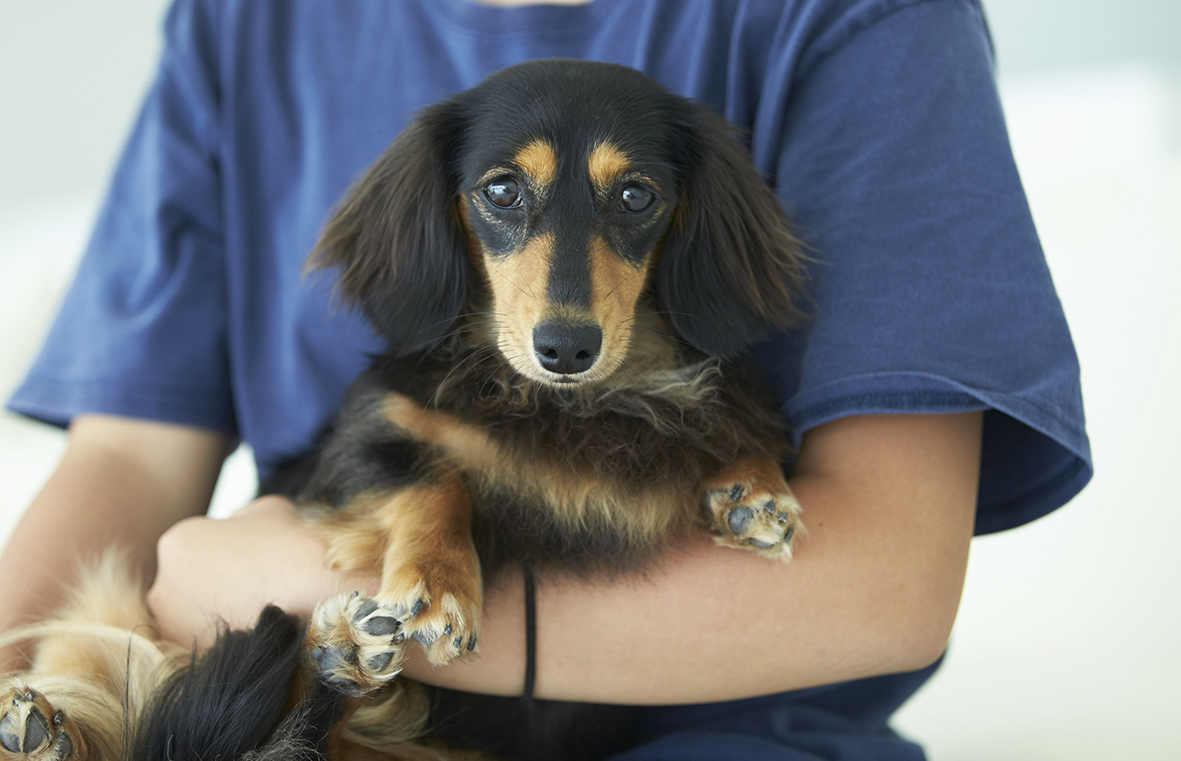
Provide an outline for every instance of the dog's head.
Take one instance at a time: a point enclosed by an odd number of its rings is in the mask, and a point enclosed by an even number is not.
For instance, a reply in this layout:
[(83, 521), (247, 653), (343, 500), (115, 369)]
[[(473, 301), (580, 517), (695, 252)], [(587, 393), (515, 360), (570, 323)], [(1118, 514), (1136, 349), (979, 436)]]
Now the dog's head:
[(637, 331), (637, 311), (643, 303), (664, 316), (679, 338), (710, 356), (729, 357), (796, 315), (793, 303), (803, 272), (798, 249), (776, 197), (759, 176), (725, 120), (672, 93), (643, 74), (619, 65), (567, 60), (526, 62), (500, 71), (476, 87), (423, 110), (347, 193), (316, 244), (315, 265), (340, 267), (340, 288), (345, 299), (360, 306), (396, 354), (418, 351), (442, 340), (461, 316), (475, 324), (511, 366), (526, 377), (546, 385), (593, 383), (606, 379), (625, 362)]

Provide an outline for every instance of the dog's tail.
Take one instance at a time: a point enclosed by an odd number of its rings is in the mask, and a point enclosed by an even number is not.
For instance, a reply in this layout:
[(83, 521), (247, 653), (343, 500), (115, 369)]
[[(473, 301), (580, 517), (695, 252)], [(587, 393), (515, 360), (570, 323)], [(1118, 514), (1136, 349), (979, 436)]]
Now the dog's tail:
[(303, 694), (299, 673), (302, 657), (303, 628), (295, 617), (268, 605), (251, 631), (222, 630), (212, 648), (160, 686), (146, 707), (125, 756), (128, 761), (158, 761), (162, 759), (207, 759), (269, 761), (319, 761), (329, 728), (338, 718), (339, 695), (316, 685)]

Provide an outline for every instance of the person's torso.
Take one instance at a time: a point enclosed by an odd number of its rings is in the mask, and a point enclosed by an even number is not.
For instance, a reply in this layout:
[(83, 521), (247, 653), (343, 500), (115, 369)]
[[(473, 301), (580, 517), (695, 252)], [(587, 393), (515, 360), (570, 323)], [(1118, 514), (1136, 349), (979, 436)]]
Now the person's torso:
[[(303, 265), (333, 204), (421, 107), (472, 86), (497, 69), (531, 58), (560, 57), (609, 61), (639, 68), (679, 94), (706, 104), (743, 129), (757, 168), (772, 184), (793, 77), (837, 17), (862, 3), (815, 0), (652, 0), (600, 0), (580, 7), (536, 6), (502, 9), (465, 0), (341, 0), (299, 3), (241, 0), (222, 4), (218, 21), (219, 123), (232, 389), (240, 437), (253, 448), (264, 477), (273, 463), (304, 448), (334, 412), (349, 383), (366, 368), (381, 345), (362, 317), (333, 302), (331, 277), (305, 275)], [(881, 725), (890, 712), (929, 675), (928, 671), (898, 680), (893, 677), (731, 704), (647, 711), (646, 731), (656, 734), (740, 718), (762, 735), (783, 722), (783, 710), (801, 700), (831, 702), (834, 711), (792, 708), (801, 726), (838, 720), (897, 742)], [(776, 397), (787, 396), (791, 381), (775, 388)]]
[(803, 49), (813, 3), (751, 2), (633, 2), (605, 0), (574, 7), (538, 6), (504, 9), (461, 0), (398, 2), (277, 3), (253, 1), (224, 3), (218, 23), (219, 128), (232, 386), (240, 436), (252, 446), (264, 474), (275, 460), (305, 446), (380, 345), (361, 317), (334, 303), (330, 275), (305, 276), (302, 266), (333, 203), (421, 107), (472, 86), (499, 68), (530, 58), (563, 57), (605, 60), (641, 69), (674, 91), (708, 105), (747, 131), (757, 167), (770, 181), (791, 77), (783, 62)]

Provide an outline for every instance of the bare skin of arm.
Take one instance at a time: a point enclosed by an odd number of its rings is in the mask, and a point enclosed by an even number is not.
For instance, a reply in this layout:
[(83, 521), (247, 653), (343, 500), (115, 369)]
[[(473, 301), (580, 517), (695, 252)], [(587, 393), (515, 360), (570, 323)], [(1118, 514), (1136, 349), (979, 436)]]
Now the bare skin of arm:
[[(658, 571), (601, 583), (545, 577), (538, 588), (538, 696), (553, 699), (662, 704), (727, 700), (924, 667), (942, 654), (953, 623), (962, 588), (975, 512), (981, 441), (981, 413), (852, 417), (820, 426), (806, 435), (790, 484), (804, 508), (805, 535), (790, 566), (717, 545), (704, 536), (667, 551)], [(291, 504), (273, 496), (252, 504), (240, 518), (226, 521), (188, 520), (166, 533), (160, 544), (160, 572), (148, 599), (166, 632), (175, 639), (209, 642), (213, 613), (235, 624), (249, 625), (263, 604), (272, 602), (306, 616), (320, 599), (348, 590), (375, 591), (377, 575), (343, 575), (323, 568), (320, 542), (295, 516)], [(509, 573), (487, 591), (480, 661), (432, 668), (414, 647), (404, 673), (415, 679), (469, 691), (511, 695), (520, 693), (524, 668), (523, 602), (519, 574)]]
[[(224, 435), (189, 427), (103, 415), (81, 415), (69, 427), (67, 450), (58, 466), (21, 518), (0, 558), (0, 579), (20, 581), (0, 585), (0, 630), (49, 616), (62, 601), (62, 589), (71, 582), (78, 560), (96, 556), (112, 543), (124, 547), (149, 583), (155, 573), (157, 541), (176, 521), (205, 511), (229, 443)], [(0, 652), (0, 670), (19, 668), (23, 659), (18, 651)]]

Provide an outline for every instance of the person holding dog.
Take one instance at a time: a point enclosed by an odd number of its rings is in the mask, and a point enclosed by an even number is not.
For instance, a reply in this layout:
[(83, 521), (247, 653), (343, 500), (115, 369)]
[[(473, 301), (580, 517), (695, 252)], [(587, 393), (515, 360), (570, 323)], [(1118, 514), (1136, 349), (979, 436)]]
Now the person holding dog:
[[(213, 615), (246, 626), (267, 601), (306, 614), (319, 599), (350, 589), (373, 590), (374, 577), (325, 570), (321, 547), (283, 499), (264, 496), (227, 522), (201, 519), (223, 458), (237, 441), (251, 444), (264, 476), (281, 457), (304, 448), (378, 345), (361, 315), (332, 309), (328, 284), (301, 278), (303, 260), (334, 201), (416, 110), (521, 59), (557, 56), (609, 60), (638, 68), (745, 128), (754, 163), (779, 195), (812, 255), (813, 318), (802, 329), (773, 337), (752, 351), (799, 446), (789, 477), (809, 527), (790, 566), (718, 548), (705, 536), (667, 553), (657, 573), (596, 584), (545, 578), (538, 590), (537, 697), (649, 706), (628, 759), (922, 758), (921, 749), (888, 730), (887, 717), (934, 672), (952, 628), (972, 534), (1008, 529), (1060, 507), (1084, 486), (1091, 473), (1074, 352), (1013, 164), (991, 74), (991, 50), (981, 8), (971, 0), (801, 0), (790, 2), (595, 2), (503, 8), (467, 0), (321, 6), (177, 0), (166, 22), (166, 50), (72, 290), (36, 364), (9, 404), (15, 411), (70, 428), (67, 452), (0, 557), (0, 573), (26, 580), (4, 590), (4, 625), (50, 613), (74, 559), (115, 542), (128, 546), (153, 584), (150, 600), (163, 630), (179, 641), (208, 641)], [(526, 661), (522, 581), (509, 571), (487, 591), (482, 661), (436, 669), (414, 655), (405, 672), (419, 680), (476, 692), (519, 695)]]

